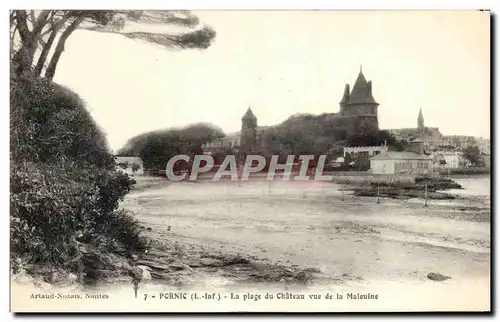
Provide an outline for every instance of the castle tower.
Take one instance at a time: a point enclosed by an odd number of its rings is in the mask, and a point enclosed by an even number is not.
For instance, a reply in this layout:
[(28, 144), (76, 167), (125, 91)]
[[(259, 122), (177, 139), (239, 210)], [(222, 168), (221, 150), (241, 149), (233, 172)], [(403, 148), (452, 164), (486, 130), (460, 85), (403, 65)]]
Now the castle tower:
[(378, 123), (378, 107), (379, 105), (375, 100), (372, 93), (372, 81), (367, 81), (363, 73), (361, 68), (351, 92), (349, 96), (349, 100), (345, 107), (347, 114), (351, 120), (351, 134), (367, 134), (377, 132), (379, 128)]
[(249, 107), (245, 114), (242, 118), (242, 124), (240, 142), (240, 147), (239, 151), (243, 154), (247, 154), (255, 149), (257, 141), (257, 119)]
[(347, 104), (349, 103), (350, 92), (350, 88), (349, 84), (346, 84), (345, 86), (344, 93), (342, 99), (339, 104), (340, 106), (340, 115), (343, 116), (348, 116)]
[(422, 111), (422, 108), (420, 108), (418, 118), (417, 125), (418, 123), (418, 129), (421, 133), (422, 132), (425, 130), (424, 122), (424, 119)]

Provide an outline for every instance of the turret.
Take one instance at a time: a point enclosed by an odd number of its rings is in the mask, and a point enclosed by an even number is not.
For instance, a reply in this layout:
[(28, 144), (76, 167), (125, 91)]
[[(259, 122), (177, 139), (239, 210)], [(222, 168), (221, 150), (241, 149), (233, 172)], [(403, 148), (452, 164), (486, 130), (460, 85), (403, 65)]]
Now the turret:
[(346, 108), (349, 102), (350, 94), (350, 88), (349, 84), (346, 84), (345, 86), (344, 93), (342, 99), (339, 104), (340, 106), (340, 114), (343, 116), (347, 116), (347, 110)]
[(255, 149), (257, 140), (257, 119), (249, 107), (247, 111), (242, 118), (242, 124), (240, 142), (240, 152), (245, 154)]
[(378, 131), (378, 107), (379, 105), (375, 100), (372, 93), (372, 82), (366, 80), (360, 67), (360, 71), (349, 96), (349, 100), (344, 109), (346, 115), (350, 117), (352, 126), (350, 132), (353, 134), (366, 134)]

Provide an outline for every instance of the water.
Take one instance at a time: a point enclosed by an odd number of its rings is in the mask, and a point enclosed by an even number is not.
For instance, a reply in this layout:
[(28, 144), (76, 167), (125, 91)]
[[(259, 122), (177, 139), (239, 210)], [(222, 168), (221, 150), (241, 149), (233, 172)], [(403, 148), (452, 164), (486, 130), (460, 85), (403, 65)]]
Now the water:
[(491, 193), (490, 180), (490, 176), (461, 176), (459, 177), (451, 177), (451, 179), (455, 181), (461, 185), (464, 189), (463, 190), (459, 189), (455, 189), (449, 190), (446, 192), (463, 196), (474, 196), (485, 197), (489, 198)]

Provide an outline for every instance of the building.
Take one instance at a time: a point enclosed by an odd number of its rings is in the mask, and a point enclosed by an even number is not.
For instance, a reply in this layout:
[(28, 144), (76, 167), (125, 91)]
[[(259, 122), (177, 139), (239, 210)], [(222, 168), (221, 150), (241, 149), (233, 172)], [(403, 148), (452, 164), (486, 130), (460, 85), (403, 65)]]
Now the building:
[(456, 135), (447, 135), (443, 137), (443, 146), (449, 146), (454, 148), (458, 150), (463, 150), (469, 146), (477, 146), (478, 144), (477, 140), (476, 138), (472, 136)]
[(379, 130), (378, 117), (378, 109), (379, 103), (376, 102), (373, 96), (372, 89), (372, 81), (367, 81), (360, 67), (360, 71), (351, 92), (349, 83), (345, 85), (343, 96), (339, 104), (340, 106), (340, 112), (332, 115), (334, 117), (338, 119), (337, 125), (341, 127), (345, 127), (347, 134), (365, 134), (374, 133)]
[[(242, 131), (233, 132), (227, 134), (222, 138), (212, 141), (202, 145), (203, 150), (209, 154), (217, 151), (228, 150), (240, 151), (254, 149), (260, 138), (261, 133), (269, 127), (267, 126), (257, 126), (257, 119), (249, 107), (242, 119)], [(247, 136), (251, 138), (245, 141), (243, 150), (241, 147), (241, 137), (246, 138)]]
[(385, 144), (380, 146), (370, 146), (348, 147), (344, 147), (343, 149), (343, 153), (344, 159), (348, 153), (352, 158), (364, 157), (362, 156), (364, 156), (369, 158), (379, 154), (382, 153), (388, 152), (388, 148)]
[(458, 151), (437, 151), (432, 154), (431, 158), (433, 159), (434, 167), (439, 168), (457, 168), (466, 167), (470, 166), (470, 161), (465, 159), (462, 152)]
[(128, 157), (118, 156), (120, 157), (116, 157), (116, 162), (118, 170), (123, 171), (126, 173), (130, 175), (143, 175), (144, 173), (144, 168), (142, 159), (139, 157)]
[(491, 154), (490, 143), (490, 139), (488, 139), (480, 137), (481, 138), (476, 138), (477, 145), (479, 148), (481, 153), (485, 155), (489, 155)]
[(418, 138), (422, 140), (424, 144), (424, 149), (428, 151), (433, 150), (443, 144), (443, 136), (440, 131), (438, 127), (429, 127), (425, 126), (424, 118), (422, 108), (420, 108), (417, 120), (417, 128), (411, 128), (391, 129), (387, 130), (392, 134), (399, 140), (403, 140), (410, 141), (416, 138)]
[[(349, 83), (345, 85), (343, 96), (339, 104), (340, 108), (339, 113), (325, 113), (324, 115), (328, 123), (333, 128), (343, 131), (348, 135), (357, 134), (366, 134), (375, 133), (379, 130), (378, 117), (378, 108), (379, 104), (375, 100), (372, 93), (372, 81), (367, 81), (361, 69), (351, 91)], [(268, 127), (258, 127), (257, 118), (249, 107), (242, 119), (241, 131), (229, 134), (225, 137), (219, 140), (208, 142), (202, 146), (204, 150), (209, 153), (230, 148), (242, 153), (247, 153), (255, 149), (259, 141), (259, 134)]]
[(433, 162), (432, 158), (424, 154), (424, 141), (417, 139), (410, 143), (409, 151), (399, 152), (388, 151), (377, 155), (370, 159), (370, 169), (372, 174), (426, 174), (431, 172), (433, 167)]

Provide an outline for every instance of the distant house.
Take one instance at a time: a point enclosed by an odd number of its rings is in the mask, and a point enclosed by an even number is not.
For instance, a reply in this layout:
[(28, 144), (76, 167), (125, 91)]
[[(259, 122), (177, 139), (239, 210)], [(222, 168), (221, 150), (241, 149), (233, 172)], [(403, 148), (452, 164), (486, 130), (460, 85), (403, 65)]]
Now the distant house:
[(459, 151), (438, 151), (433, 153), (432, 158), (433, 156), (434, 167), (441, 168), (457, 168), (470, 166), (470, 162), (463, 157), (463, 153)]
[(126, 172), (127, 174), (134, 175), (143, 175), (144, 173), (143, 160), (139, 157), (127, 157), (119, 156), (121, 157), (116, 157), (116, 162), (118, 170)]
[(348, 147), (344, 147), (343, 150), (343, 155), (345, 158), (347, 154), (350, 154), (351, 158), (355, 159), (361, 156), (370, 157), (389, 151), (387, 145), (384, 144), (380, 146), (364, 146)]
[(371, 173), (376, 174), (425, 174), (431, 172), (433, 167), (433, 159), (423, 153), (424, 141), (416, 139), (410, 143), (409, 151), (399, 152), (388, 151), (377, 155), (370, 159), (370, 165)]

